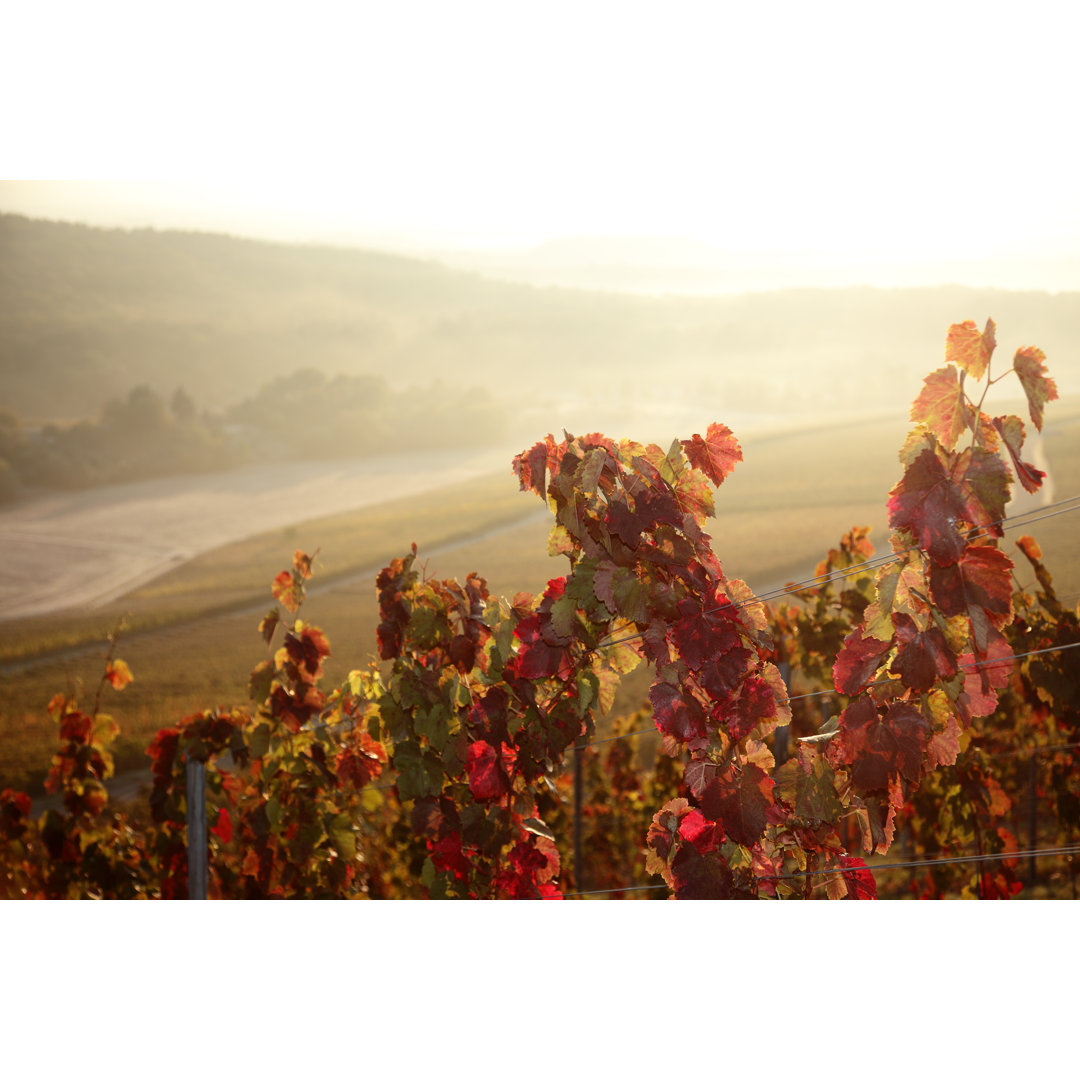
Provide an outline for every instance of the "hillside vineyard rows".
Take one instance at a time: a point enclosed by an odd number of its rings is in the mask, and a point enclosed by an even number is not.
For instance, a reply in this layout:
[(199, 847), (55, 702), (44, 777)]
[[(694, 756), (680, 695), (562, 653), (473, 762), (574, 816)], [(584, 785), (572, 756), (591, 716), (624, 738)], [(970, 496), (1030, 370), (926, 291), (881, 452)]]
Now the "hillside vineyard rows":
[[(1021, 346), (1004, 372), (991, 378), (997, 328), (951, 325), (942, 366), (927, 376), (911, 410), (912, 429), (900, 450), (901, 477), (888, 495), (890, 551), (876, 557), (861, 526), (849, 531), (787, 602), (773, 608), (724, 571), (706, 531), (717, 490), (743, 457), (734, 433), (719, 423), (666, 449), (597, 435), (543, 440), (513, 459), (519, 485), (542, 499), (554, 516), (547, 551), (561, 566), (540, 595), (493, 596), (477, 573), (461, 581), (426, 578), (415, 546), (378, 574), (378, 660), (355, 669), (335, 688), (320, 685), (330, 644), (323, 631), (298, 617), (315, 557), (299, 551), (272, 585), (277, 604), (259, 624), (269, 654), (250, 675), (250, 704), (195, 713), (158, 732), (150, 747), (154, 784), (147, 807), (109, 814), (105, 789), (117, 727), (100, 709), (104, 695), (133, 678), (113, 646), (94, 702), (58, 693), (50, 705), (60, 736), (47, 787), (63, 794), (63, 807), (33, 819), (24, 792), (2, 792), (4, 896), (188, 896), (186, 762), (206, 763), (210, 897), (373, 897), (546, 898), (623, 888), (678, 898), (865, 899), (879, 895), (878, 863), (902, 836), (914, 896), (1010, 897), (1023, 888), (1016, 811), (1021, 794), (1039, 802), (1042, 852), (1076, 853), (1080, 787), (1074, 753), (1079, 740), (1078, 615), (1058, 599), (1036, 539), (1023, 535), (1015, 544), (1039, 585), (1029, 592), (1004, 546), (1010, 485), (1037, 492), (1045, 475), (1024, 459), (1025, 420), (983, 410), (993, 384), (1016, 378), (1036, 430), (1057, 391), (1040, 349)], [(624, 677), (644, 664), (649, 697), (637, 714), (613, 718), (604, 750), (588, 748)], [(567, 859), (572, 759), (582, 786), (576, 826), (580, 864)], [(630, 733), (648, 722), (661, 738), (655, 762), (635, 760)]]

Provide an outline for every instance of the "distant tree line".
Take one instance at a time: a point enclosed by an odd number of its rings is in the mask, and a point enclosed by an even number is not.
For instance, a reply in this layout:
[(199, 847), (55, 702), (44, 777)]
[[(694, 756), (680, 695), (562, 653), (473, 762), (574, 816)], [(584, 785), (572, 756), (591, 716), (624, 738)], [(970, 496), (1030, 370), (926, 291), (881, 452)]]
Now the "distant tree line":
[(11, 412), (0, 413), (0, 499), (11, 500), (24, 488), (80, 489), (94, 486), (233, 467), (246, 459), (244, 447), (227, 434), (220, 419), (204, 413), (200, 415), (188, 392), (179, 387), (169, 401), (143, 384), (132, 389), (126, 397), (108, 401), (98, 419), (63, 425), (50, 423), (40, 427), (24, 427)]
[(272, 380), (250, 398), (218, 414), (199, 410), (187, 391), (179, 386), (168, 400), (145, 384), (134, 387), (125, 397), (109, 400), (96, 420), (25, 427), (13, 413), (0, 410), (0, 503), (14, 499), (29, 488), (75, 489), (176, 475), (226, 470), (250, 461), (350, 457), (415, 450), (454, 449), (489, 444), (506, 435), (505, 412), (485, 390), (434, 386), (404, 391), (392, 389), (376, 376), (333, 376), (310, 369)]
[(305, 369), (270, 381), (254, 396), (227, 410), (226, 424), (259, 459), (292, 457), (317, 458), (399, 453), (408, 450), (458, 449), (492, 444), (508, 436), (506, 405), (498, 403), (486, 389), (446, 386), (441, 382), (404, 390), (393, 389), (379, 375), (329, 376), (315, 369)]

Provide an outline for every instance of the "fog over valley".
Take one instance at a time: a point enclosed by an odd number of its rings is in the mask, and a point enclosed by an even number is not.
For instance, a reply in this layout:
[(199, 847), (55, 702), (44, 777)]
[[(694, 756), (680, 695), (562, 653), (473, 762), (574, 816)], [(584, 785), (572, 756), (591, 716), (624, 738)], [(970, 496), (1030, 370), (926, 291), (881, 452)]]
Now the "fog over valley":
[[(729, 425), (747, 449), (747, 459), (727, 482), (720, 510), (850, 503), (852, 495), (883, 505), (908, 423), (908, 410), (927, 373), (942, 364), (946, 328), (965, 318), (997, 320), (1000, 344), (994, 371), (1003, 372), (1017, 346), (1036, 343), (1045, 350), (1067, 413), (1080, 393), (1080, 293), (1015, 292), (967, 287), (792, 289), (707, 296), (643, 295), (506, 281), (484, 272), (380, 252), (258, 241), (205, 233), (100, 228), (0, 214), (0, 498), (0, 531), (10, 564), (0, 583), (7, 618), (108, 601), (205, 550), (270, 528), (495, 473), (514, 491), (511, 457), (547, 434), (594, 432), (666, 445), (720, 422)], [(1024, 412), (1018, 388), (1004, 385), (996, 409)], [(1050, 469), (1053, 457), (1032, 430), (1029, 445), (1039, 467)], [(667, 253), (676, 264), (686, 251), (675, 244)]]
[[(367, 381), (342, 385), (351, 409), (364, 396), (393, 395), (394, 432), (379, 433), (379, 443), (418, 438), (441, 410), (445, 429), (459, 428), (472, 439), (528, 441), (552, 431), (633, 422), (660, 409), (687, 407), (712, 420), (746, 411), (809, 422), (824, 414), (887, 411), (916, 395), (923, 375), (942, 362), (945, 329), (955, 321), (993, 317), (999, 326), (1000, 355), (1036, 341), (1045, 350), (1063, 395), (1080, 390), (1080, 293), (1017, 292), (967, 287), (794, 289), (709, 296), (646, 296), (509, 282), (427, 261), (377, 252), (263, 242), (199, 233), (94, 228), (0, 214), (0, 366), (5, 410), (27, 424), (97, 420), (104, 406), (143, 385), (165, 399), (182, 387), (199, 411), (226, 418), (227, 411), (246, 407), (249, 422), (268, 407), (276, 380), (287, 379), (281, 401), (300, 393), (301, 371), (315, 370), (311, 405), (335, 376)], [(275, 417), (274, 439), (304, 441), (302, 409), (291, 425)], [(643, 436), (666, 438), (686, 432), (660, 430)], [(406, 413), (426, 418), (411, 429)]]

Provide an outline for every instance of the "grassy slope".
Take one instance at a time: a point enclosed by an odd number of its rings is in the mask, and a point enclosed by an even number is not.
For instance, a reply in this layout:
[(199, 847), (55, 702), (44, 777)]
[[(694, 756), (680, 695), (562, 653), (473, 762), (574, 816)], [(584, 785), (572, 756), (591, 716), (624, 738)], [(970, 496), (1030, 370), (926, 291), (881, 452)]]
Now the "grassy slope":
[(322, 517), (229, 544), (199, 556), (116, 601), (91, 612), (67, 613), (0, 623), (0, 664), (100, 640), (122, 615), (130, 632), (159, 628), (210, 613), (232, 611), (270, 600), (269, 583), (289, 562), (295, 548), (319, 552), (317, 565), (321, 582), (334, 581), (387, 562), (414, 540), (425, 545), (442, 544), (512, 521), (535, 509), (516, 488), (509, 466), (505, 472), (481, 480), (452, 485), (423, 497), (400, 499), (338, 515)]

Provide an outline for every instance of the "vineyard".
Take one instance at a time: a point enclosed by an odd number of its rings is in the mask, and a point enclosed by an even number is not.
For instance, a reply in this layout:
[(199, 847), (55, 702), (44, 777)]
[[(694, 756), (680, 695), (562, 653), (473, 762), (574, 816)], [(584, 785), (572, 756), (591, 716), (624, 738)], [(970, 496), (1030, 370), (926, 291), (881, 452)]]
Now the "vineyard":
[[(1011, 489), (1038, 492), (1046, 475), (1024, 458), (1025, 420), (984, 410), (995, 384), (1018, 381), (1037, 431), (1057, 390), (1040, 349), (1024, 346), (995, 378), (996, 327), (950, 326), (942, 366), (927, 376), (910, 412), (911, 430), (898, 455), (903, 475), (887, 494), (889, 550), (875, 553), (863, 525), (841, 536), (810, 579), (765, 595), (726, 575), (707, 528), (742, 450), (733, 432), (719, 422), (667, 449), (593, 434), (541, 440), (512, 461), (519, 488), (540, 498), (553, 516), (547, 551), (558, 568), (540, 595), (493, 596), (479, 573), (460, 580), (428, 577), (415, 544), (377, 577), (378, 655), (335, 686), (323, 685), (329, 638), (300, 616), (318, 556), (300, 551), (271, 584), (276, 605), (258, 624), (267, 654), (251, 673), (249, 702), (195, 713), (157, 732), (149, 748), (154, 781), (147, 805), (114, 810), (105, 789), (119, 730), (102, 703), (133, 680), (115, 635), (94, 700), (58, 693), (49, 704), (59, 739), (46, 786), (63, 804), (34, 818), (27, 793), (5, 789), (0, 797), (0, 895), (10, 898), (569, 898), (582, 896), (701, 899), (1007, 898), (1034, 894), (1076, 898), (1080, 818), (1080, 630), (1076, 604), (1060, 599), (1030, 525), (1077, 502), (1008, 517)], [(642, 687), (640, 708), (614, 713), (618, 687)]]

